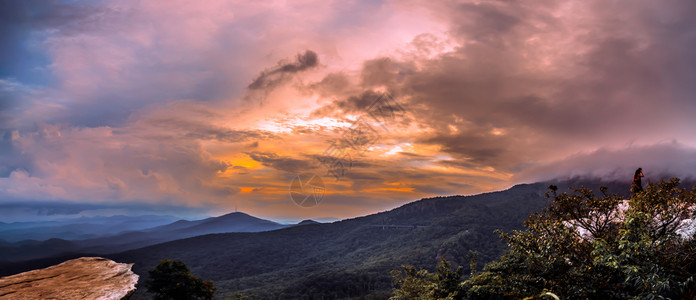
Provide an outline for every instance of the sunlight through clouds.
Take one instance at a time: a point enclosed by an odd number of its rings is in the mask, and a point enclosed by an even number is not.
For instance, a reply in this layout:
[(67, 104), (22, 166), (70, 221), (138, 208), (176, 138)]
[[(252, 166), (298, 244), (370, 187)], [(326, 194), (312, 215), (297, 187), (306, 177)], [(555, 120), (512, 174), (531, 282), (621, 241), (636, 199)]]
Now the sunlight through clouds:
[[(630, 6), (600, 1), (544, 1), (539, 3), (492, 1), (371, 1), (176, 2), (108, 1), (35, 2), (9, 7), (0, 15), (24, 16), (27, 20), (1, 22), (3, 44), (0, 88), (0, 196), (6, 202), (47, 201), (130, 205), (139, 202), (219, 215), (237, 207), (261, 217), (296, 218), (349, 217), (394, 207), (422, 197), (477, 193), (506, 188), (518, 183), (575, 175), (630, 174), (637, 164), (679, 176), (695, 176), (693, 126), (696, 60), (692, 54), (696, 41), (692, 33), (694, 4), (680, 0), (668, 7), (641, 0)], [(320, 175), (326, 186), (324, 199), (315, 208), (299, 207), (288, 198), (292, 179), (303, 172)], [(374, 102), (386, 94), (394, 101), (391, 109), (375, 110)]]

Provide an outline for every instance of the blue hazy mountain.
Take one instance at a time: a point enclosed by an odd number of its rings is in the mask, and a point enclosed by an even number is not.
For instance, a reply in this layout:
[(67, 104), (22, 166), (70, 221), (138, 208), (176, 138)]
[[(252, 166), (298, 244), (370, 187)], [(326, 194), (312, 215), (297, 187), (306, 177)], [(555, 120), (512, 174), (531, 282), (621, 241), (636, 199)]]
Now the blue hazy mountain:
[(271, 221), (254, 217), (241, 212), (235, 212), (224, 215), (193, 221), (181, 220), (165, 225), (139, 231), (126, 232), (117, 235), (81, 241), (76, 242), (81, 246), (83, 251), (88, 251), (96, 253), (107, 253), (137, 248), (173, 240), (208, 234), (232, 232), (256, 232), (272, 230), (283, 228), (287, 226)]
[(26, 222), (0, 223), (0, 239), (9, 242), (16, 242), (24, 240), (32, 240), (41, 241), (56, 238), (70, 240), (79, 240), (118, 234), (127, 231), (142, 230), (170, 223), (178, 219), (172, 216), (146, 215), (138, 216), (127, 216), (117, 215), (106, 217), (101, 216), (89, 217), (85, 217), (39, 222)]
[(272, 230), (286, 227), (284, 225), (271, 221), (254, 217), (241, 212), (235, 212), (217, 217), (213, 217), (195, 221), (190, 221), (182, 220), (166, 225), (161, 226), (147, 230), (149, 232), (156, 232), (160, 233), (175, 232), (183, 234), (191, 234), (195, 235), (215, 233), (234, 232), (254, 232)]
[[(15, 228), (4, 231), (9, 238), (3, 237), (0, 241), (0, 259), (6, 261), (17, 261), (35, 259), (71, 252), (86, 252), (98, 254), (112, 253), (146, 246), (173, 240), (214, 233), (237, 232), (254, 232), (272, 230), (289, 226), (258, 218), (239, 212), (235, 212), (230, 214), (193, 221), (180, 220), (164, 225), (160, 225), (164, 219), (156, 216), (158, 226), (141, 229), (143, 224), (153, 224), (135, 218), (123, 217), (110, 219), (111, 221), (119, 220), (124, 222), (108, 222), (101, 219), (101, 223), (80, 223), (60, 225), (55, 222), (43, 222), (14, 224)], [(25, 237), (40, 237), (35, 239), (16, 240), (25, 232)], [(123, 231), (127, 228), (137, 228), (137, 230)], [(58, 225), (54, 227), (46, 226), (52, 223)], [(91, 235), (98, 236), (89, 238), (80, 238)], [(49, 239), (42, 242), (44, 236)], [(135, 224), (125, 224), (130, 222)]]
[(294, 225), (296, 226), (309, 225), (320, 224), (322, 223), (309, 219), (305, 220), (304, 220)]

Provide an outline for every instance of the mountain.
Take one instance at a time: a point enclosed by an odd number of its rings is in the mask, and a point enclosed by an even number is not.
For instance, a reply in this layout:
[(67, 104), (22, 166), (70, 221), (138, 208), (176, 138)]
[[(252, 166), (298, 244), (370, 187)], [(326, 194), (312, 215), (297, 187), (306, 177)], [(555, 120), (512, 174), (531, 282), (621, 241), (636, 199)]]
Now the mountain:
[[(576, 178), (571, 180), (516, 185), (508, 190), (471, 196), (453, 196), (422, 199), (388, 211), (338, 222), (289, 227), (277, 230), (252, 233), (230, 233), (205, 235), (148, 246), (105, 256), (116, 261), (135, 264), (133, 270), (145, 280), (148, 271), (164, 258), (184, 260), (197, 276), (214, 281), (220, 298), (231, 297), (234, 293), (255, 294), (262, 299), (387, 299), (391, 293), (392, 285), (389, 272), (405, 264), (432, 269), (441, 257), (463, 267), (466, 275), (469, 271), (467, 255), (470, 250), (478, 251), (478, 269), (501, 254), (505, 247), (494, 230), (499, 229), (507, 232), (523, 228), (522, 224), (529, 214), (546, 206), (549, 202), (544, 196), (550, 183), (558, 186), (560, 192), (567, 191), (568, 186), (586, 186), (598, 192), (598, 186), (607, 186), (611, 192), (628, 196), (629, 182), (605, 182), (598, 179)], [(81, 255), (76, 254), (28, 262), (0, 265), (0, 269), (7, 274), (48, 266)], [(145, 299), (150, 297), (144, 289), (139, 289), (131, 299)]]
[[(117, 261), (135, 263), (134, 271), (144, 277), (162, 258), (180, 259), (187, 263), (194, 273), (203, 278), (213, 280), (218, 288), (220, 298), (230, 297), (236, 292), (258, 295), (262, 299), (385, 299), (389, 297), (392, 287), (390, 271), (406, 264), (432, 269), (442, 256), (454, 264), (463, 266), (467, 275), (469, 263), (466, 257), (470, 250), (479, 251), (479, 266), (499, 256), (506, 247), (494, 231), (498, 229), (509, 231), (523, 228), (522, 224), (529, 214), (546, 206), (548, 202), (543, 196), (552, 182), (562, 190), (569, 185), (608, 185), (611, 191), (626, 190), (629, 184), (623, 183), (582, 182), (574, 181), (550, 182), (517, 185), (508, 190), (471, 196), (456, 196), (422, 199), (389, 211), (328, 224), (297, 226), (268, 232), (215, 234), (164, 243), (107, 256)], [(150, 297), (141, 289), (132, 299), (145, 299)]]
[[(235, 232), (254, 232), (272, 230), (287, 227), (271, 221), (258, 218), (240, 212), (236, 212), (217, 217), (212, 217), (195, 221), (180, 220), (169, 224), (141, 230), (124, 232), (114, 230), (110, 231), (120, 233), (111, 235), (104, 233), (99, 237), (79, 240), (67, 240), (54, 238), (46, 241), (27, 240), (21, 241), (0, 243), (0, 257), (6, 261), (16, 261), (36, 259), (68, 253), (85, 252), (96, 254), (102, 254), (118, 252), (147, 246), (159, 243), (201, 235), (214, 233)], [(52, 233), (68, 228), (73, 228), (77, 231), (80, 226), (99, 226), (94, 224), (72, 224), (50, 228), (43, 234), (48, 236)], [(24, 230), (41, 230), (45, 227), (28, 227)], [(115, 224), (108, 224), (109, 227)]]
[(71, 240), (79, 240), (112, 235), (127, 231), (141, 230), (158, 226), (170, 223), (178, 219), (172, 216), (142, 215), (144, 216), (113, 216), (105, 217), (101, 216), (91, 217), (85, 217), (39, 222), (28, 222), (0, 223), (0, 239), (10, 242), (16, 242), (29, 239), (41, 241), (56, 238)]
[(285, 226), (268, 220), (257, 218), (241, 212), (235, 212), (217, 217), (213, 217), (198, 221), (181, 221), (148, 230), (150, 232), (156, 232), (160, 233), (171, 232), (175, 232), (187, 235), (194, 236), (203, 234), (233, 232), (255, 232), (273, 230), (286, 227)]
[(94, 239), (90, 239), (77, 242), (81, 247), (83, 251), (87, 251), (91, 253), (109, 253), (153, 245), (158, 243), (202, 235), (215, 233), (236, 232), (258, 232), (278, 229), (288, 227), (271, 221), (254, 217), (244, 213), (239, 212), (235, 212), (224, 215), (193, 221), (181, 220), (165, 225), (141, 231), (128, 232), (117, 235)]
[(304, 220), (295, 225), (296, 226), (307, 225), (320, 224), (322, 223), (312, 220), (307, 219), (309, 220)]

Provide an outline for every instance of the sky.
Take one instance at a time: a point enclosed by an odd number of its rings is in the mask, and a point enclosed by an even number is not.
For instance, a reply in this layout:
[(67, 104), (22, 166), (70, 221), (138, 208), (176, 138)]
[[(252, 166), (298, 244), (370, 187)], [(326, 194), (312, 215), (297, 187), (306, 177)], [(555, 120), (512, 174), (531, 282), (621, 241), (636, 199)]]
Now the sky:
[(218, 215), (237, 210), (273, 220), (292, 220), (354, 217), (390, 209), (424, 197), (473, 194), (510, 188), (514, 184), (577, 176), (598, 176), (608, 179), (629, 180), (637, 167), (642, 167), (648, 181), (659, 173), (692, 178), (696, 173), (696, 14), (695, 1), (430, 1), (177, 1), (99, 0), (95, 1), (26, 0), (0, 1), (0, 222), (92, 215), (133, 214), (170, 214), (185, 217)]

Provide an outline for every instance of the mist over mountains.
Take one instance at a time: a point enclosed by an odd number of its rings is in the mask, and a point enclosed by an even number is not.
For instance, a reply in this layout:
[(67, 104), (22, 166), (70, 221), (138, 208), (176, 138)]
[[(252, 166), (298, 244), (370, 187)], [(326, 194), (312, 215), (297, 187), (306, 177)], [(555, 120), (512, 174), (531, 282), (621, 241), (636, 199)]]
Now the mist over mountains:
[(54, 238), (76, 240), (87, 239), (107, 235), (112, 235), (124, 232), (140, 230), (159, 226), (176, 221), (178, 218), (171, 216), (152, 215), (130, 216), (117, 215), (108, 217), (85, 217), (47, 221), (22, 222), (0, 223), (0, 240), (7, 242), (16, 242), (24, 240), (35, 240), (40, 241)]
[(81, 218), (70, 221), (66, 220), (61, 222), (39, 222), (0, 224), (0, 257), (5, 261), (16, 261), (42, 258), (70, 252), (86, 252), (98, 254), (118, 252), (173, 240), (191, 237), (205, 234), (229, 232), (254, 232), (278, 229), (289, 226), (266, 220), (261, 219), (239, 212), (235, 212), (220, 216), (193, 221), (183, 220), (176, 220), (170, 216), (143, 216), (131, 217), (121, 216), (98, 218)]

